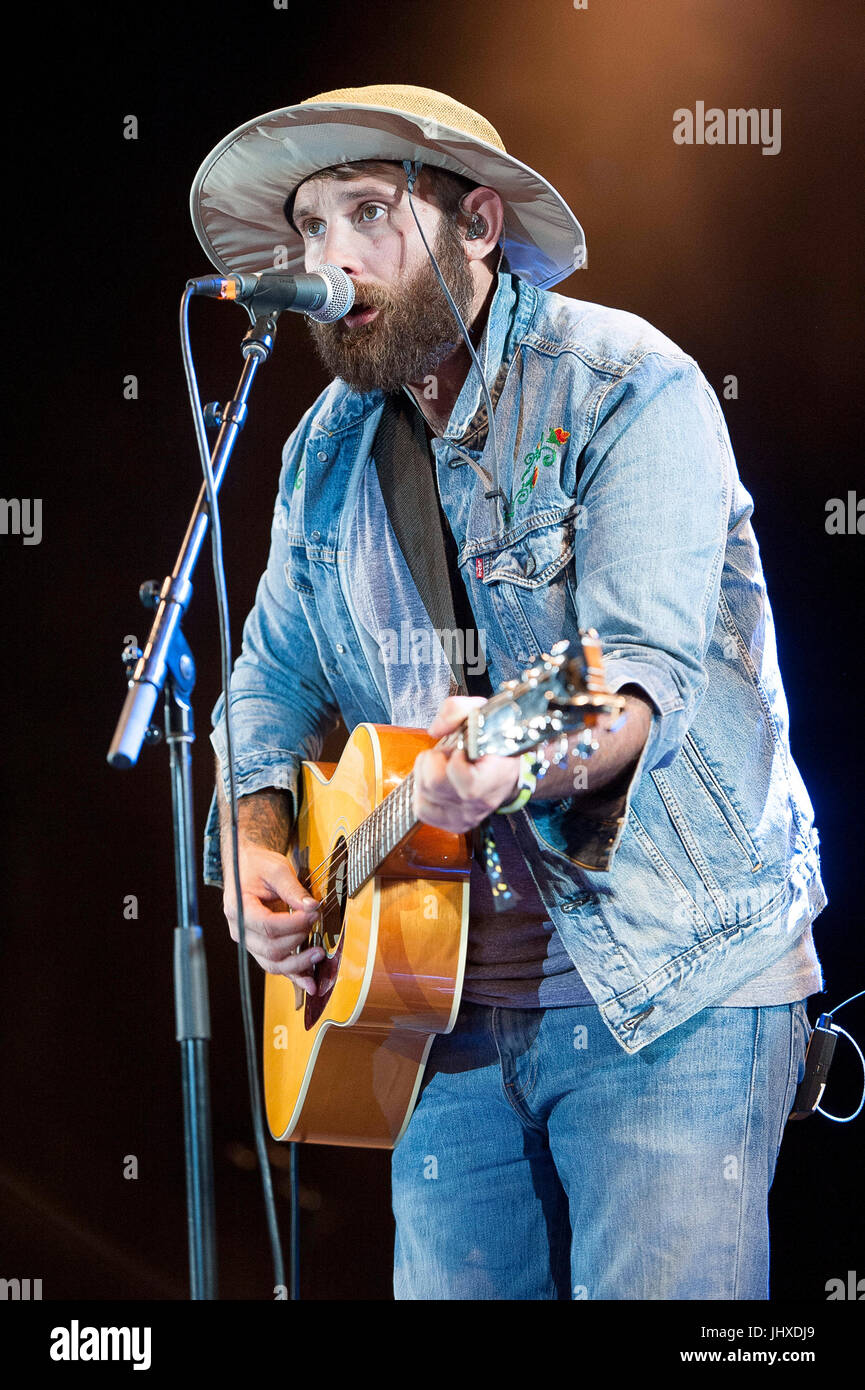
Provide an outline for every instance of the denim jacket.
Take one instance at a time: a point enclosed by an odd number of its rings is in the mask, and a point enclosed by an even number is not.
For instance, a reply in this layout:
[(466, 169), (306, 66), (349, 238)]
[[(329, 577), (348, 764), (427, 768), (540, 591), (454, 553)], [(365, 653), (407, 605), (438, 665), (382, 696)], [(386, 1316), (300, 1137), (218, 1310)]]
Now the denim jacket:
[[(692, 357), (639, 317), (535, 288), (506, 270), (500, 271), (482, 343), (495, 417), (499, 484), (508, 501), (496, 514), (485, 494), (492, 447), (478, 371), (471, 367), (443, 436), (432, 441), (443, 510), (450, 523), (494, 689), (564, 637), (578, 650), (580, 628), (598, 630), (610, 689), (638, 685), (654, 706), (649, 737), (626, 789), (551, 802), (535, 799), (510, 819), (550, 918), (616, 1041), (631, 1054), (756, 976), (789, 949), (825, 904), (812, 806), (789, 749), (787, 705), (777, 662), (773, 620), (751, 521), (752, 500), (741, 484), (718, 400)], [(231, 683), (236, 778), (239, 796), (272, 786), (297, 794), (299, 763), (316, 757), (340, 713), (346, 725), (394, 722), (349, 586), (346, 539), (383, 404), (382, 392), (356, 393), (336, 378), (307, 411), (285, 445), (269, 553)], [(205, 880), (222, 884), (215, 797), (206, 829)], [(222, 696), (214, 708), (212, 742), (226, 771)]]

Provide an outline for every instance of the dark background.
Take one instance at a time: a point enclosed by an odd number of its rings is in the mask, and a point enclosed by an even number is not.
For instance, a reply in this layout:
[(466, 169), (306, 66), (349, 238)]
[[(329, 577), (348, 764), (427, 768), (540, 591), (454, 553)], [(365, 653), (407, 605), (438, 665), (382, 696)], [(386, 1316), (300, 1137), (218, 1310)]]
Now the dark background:
[[(42, 1278), (44, 1299), (182, 1300), (186, 1295), (186, 1227), (178, 1052), (173, 1033), (171, 934), (175, 917), (166, 749), (147, 749), (133, 773), (112, 772), (104, 760), (125, 691), (120, 652), (125, 633), (145, 638), (150, 622), (136, 600), (139, 582), (170, 570), (201, 480), (178, 351), (177, 304), (185, 279), (209, 269), (188, 220), (188, 190), (200, 161), (226, 133), (255, 115), (342, 85), (404, 81), (443, 90), (487, 116), (512, 152), (559, 188), (586, 229), (590, 263), (556, 291), (640, 313), (694, 355), (721, 397), (726, 376), (737, 376), (738, 400), (722, 400), (743, 480), (752, 493), (791, 711), (793, 751), (815, 803), (830, 904), (815, 927), (828, 992), (810, 1003), (811, 1018), (865, 985), (861, 947), (862, 783), (858, 665), (862, 644), (862, 536), (826, 534), (826, 502), (863, 484), (861, 429), (861, 8), (851, 0), (820, 6), (809, 0), (593, 0), (581, 11), (566, 0), (351, 5), (325, 0), (314, 10), (254, 3), (33, 10), (26, 98), (7, 113), (7, 394), (3, 496), (43, 498), (42, 544), (2, 536), (5, 795), (0, 1186), (0, 1277)], [(273, 1285), (248, 1109), (234, 953), (215, 890), (202, 889), (213, 1023), (212, 1072), (221, 1297), (268, 1300)], [(865, 1267), (857, 1220), (864, 1120), (838, 1127), (819, 1117), (788, 1129), (772, 1194), (774, 1298), (825, 1301), (825, 1281)], [(303, 1298), (389, 1300), (392, 1241), (387, 1154), (309, 1146), (300, 1149)], [(265, 559), (282, 442), (325, 383), (300, 319), (283, 315), (274, 359), (261, 370), (221, 503), (235, 645)], [(210, 793), (209, 713), (219, 689), (218, 647), (208, 545), (185, 629), (197, 659), (196, 817), (201, 830)], [(708, 106), (782, 108), (782, 150), (673, 144), (673, 110)], [(207, 302), (193, 305), (193, 339), (204, 399), (229, 399), (239, 373), (244, 311)], [(842, 1043), (827, 1107), (848, 1114), (859, 1100), (858, 1062)], [(272, 1145), (283, 1236), (287, 1236), (287, 1148)], [(859, 1002), (838, 1021), (865, 1039)], [(126, 375), (138, 376), (138, 400), (123, 397)], [(138, 1179), (123, 1179), (126, 1155), (138, 1157)], [(128, 894), (138, 895), (138, 920), (123, 918)], [(138, 117), (138, 139), (122, 138), (128, 114)]]

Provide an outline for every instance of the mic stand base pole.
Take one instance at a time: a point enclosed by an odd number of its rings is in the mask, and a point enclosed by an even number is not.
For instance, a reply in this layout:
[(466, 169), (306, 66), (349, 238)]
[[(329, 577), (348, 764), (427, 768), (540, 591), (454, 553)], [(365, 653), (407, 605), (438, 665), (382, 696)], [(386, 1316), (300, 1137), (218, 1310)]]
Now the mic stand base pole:
[(209, 1053), (210, 1031), (208, 990), (203, 932), (197, 921), (197, 886), (192, 850), (194, 842), (191, 773), (191, 745), (194, 740), (192, 707), (168, 677), (165, 690), (165, 715), (166, 737), (170, 753), (176, 882), (179, 926), (174, 931), (174, 975), (176, 1036), (181, 1048), (181, 1060), (191, 1300), (215, 1300), (217, 1296), (212, 1130), (209, 1085)]

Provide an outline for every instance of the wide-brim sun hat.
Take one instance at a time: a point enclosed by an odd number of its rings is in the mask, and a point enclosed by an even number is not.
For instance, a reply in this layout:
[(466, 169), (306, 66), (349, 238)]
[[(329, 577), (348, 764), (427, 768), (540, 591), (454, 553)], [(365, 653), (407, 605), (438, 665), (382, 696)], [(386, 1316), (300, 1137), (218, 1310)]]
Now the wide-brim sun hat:
[(304, 242), (285, 217), (286, 198), (306, 179), (326, 167), (364, 160), (416, 161), (443, 168), (497, 191), (504, 207), (503, 250), (512, 271), (537, 287), (550, 288), (587, 263), (584, 230), (561, 195), (539, 174), (509, 154), (495, 128), (479, 114), (445, 94), (412, 85), (377, 85), (330, 91), (254, 118), (225, 137), (204, 160), (193, 181), (190, 203), (194, 229), (210, 261), (223, 273), (254, 273), (277, 267), (291, 275), (304, 272)]

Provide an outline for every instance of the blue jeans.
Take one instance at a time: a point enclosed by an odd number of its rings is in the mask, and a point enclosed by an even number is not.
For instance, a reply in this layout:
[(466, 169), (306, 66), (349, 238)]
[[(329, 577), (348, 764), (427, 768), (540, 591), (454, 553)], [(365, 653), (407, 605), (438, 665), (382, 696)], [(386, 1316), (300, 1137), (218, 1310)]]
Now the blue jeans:
[(633, 1056), (617, 1045), (594, 1006), (515, 1010), (463, 1003), (454, 1031), (433, 1041), (418, 1106), (392, 1156), (393, 1209), (396, 1220), (394, 1291), (397, 1300), (529, 1300), (583, 1298), (612, 1300), (767, 1299), (769, 1250), (767, 1202), (783, 1131), (804, 1066), (809, 1027), (804, 1001), (776, 1006), (706, 1008)]

